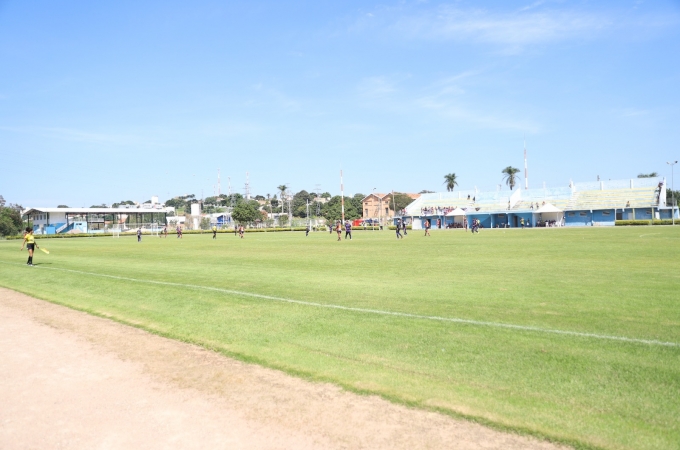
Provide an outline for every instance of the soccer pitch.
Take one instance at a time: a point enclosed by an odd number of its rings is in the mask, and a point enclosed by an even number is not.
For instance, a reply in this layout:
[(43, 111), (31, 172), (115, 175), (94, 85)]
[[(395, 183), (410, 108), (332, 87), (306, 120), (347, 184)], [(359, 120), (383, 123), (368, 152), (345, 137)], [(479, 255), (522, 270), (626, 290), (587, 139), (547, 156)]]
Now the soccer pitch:
[(485, 230), (474, 236), (459, 230), (432, 230), (432, 237), (423, 237), (420, 230), (397, 242), (393, 232), (356, 231), (352, 242), (326, 233), (247, 233), (243, 240), (229, 234), (185, 235), (183, 239), (145, 236), (140, 244), (133, 237), (37, 240), (52, 254), (35, 253), (36, 267), (25, 267), (26, 253), (19, 253), (20, 241), (0, 241), (0, 284), (33, 296), (123, 322), (172, 338), (195, 343), (245, 361), (253, 362), (315, 380), (329, 381), (356, 392), (377, 394), (391, 400), (586, 448), (677, 448), (680, 434), (680, 227)]

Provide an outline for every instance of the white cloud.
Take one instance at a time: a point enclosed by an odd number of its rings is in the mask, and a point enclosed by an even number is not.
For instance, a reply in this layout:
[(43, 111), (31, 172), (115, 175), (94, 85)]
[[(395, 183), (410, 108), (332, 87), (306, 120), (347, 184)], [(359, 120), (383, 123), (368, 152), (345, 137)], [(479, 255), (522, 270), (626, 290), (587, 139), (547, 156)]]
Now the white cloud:
[(1, 130), (39, 136), (68, 141), (101, 144), (134, 145), (155, 145), (159, 143), (137, 135), (125, 134), (115, 134), (90, 131), (63, 127), (47, 127), (22, 126), (18, 127), (0, 127)]
[(382, 76), (365, 77), (359, 84), (359, 92), (362, 106), (400, 115), (415, 114), (419, 116), (431, 115), (432, 119), (461, 123), (483, 129), (515, 130), (530, 133), (540, 132), (540, 126), (535, 122), (522, 116), (518, 117), (511, 117), (507, 114), (495, 111), (494, 107), (486, 108), (482, 105), (469, 106), (473, 102), (466, 98), (467, 91), (465, 85), (476, 82), (475, 77), (481, 72), (469, 70), (434, 81), (424, 86), (415, 86), (405, 81), (411, 77)]
[(519, 9), (520, 12), (529, 10), (534, 9), (540, 6), (545, 3), (543, 0), (539, 0), (534, 2)]
[(649, 112), (651, 111), (647, 110), (634, 108), (624, 108), (616, 111), (617, 114), (623, 117), (634, 117), (645, 116), (651, 113)]
[(590, 13), (568, 12), (534, 12), (492, 13), (485, 10), (465, 10), (449, 7), (441, 7), (434, 11), (401, 17), (388, 26), (397, 33), (416, 38), (451, 40), (470, 40), (507, 46), (512, 45), (520, 45), (564, 39), (594, 34), (613, 25), (612, 18)]
[(677, 11), (664, 13), (648, 10), (644, 12), (622, 6), (604, 8), (583, 4), (578, 7), (563, 7), (559, 3), (538, 0), (514, 10), (497, 8), (489, 9), (466, 7), (460, 3), (442, 4), (435, 6), (406, 3), (388, 7), (378, 7), (368, 12), (362, 11), (348, 28), (351, 33), (377, 33), (385, 35), (392, 40), (428, 40), (483, 43), (500, 47), (505, 52), (516, 53), (531, 45), (578, 39), (591, 39), (615, 32), (625, 32), (627, 36), (641, 37), (677, 26), (680, 22), (680, 16)]
[(398, 81), (392, 77), (384, 76), (374, 76), (365, 78), (359, 83), (358, 89), (362, 96), (372, 98), (376, 98), (385, 97), (390, 95), (397, 91), (397, 87)]
[(415, 100), (415, 105), (422, 109), (431, 111), (443, 118), (455, 122), (464, 123), (484, 129), (509, 130), (522, 131), (530, 133), (536, 133), (540, 131), (540, 126), (532, 120), (520, 118), (512, 118), (491, 112), (483, 112), (470, 107), (459, 101), (446, 100), (436, 96), (424, 97)]
[(252, 86), (252, 87), (255, 92), (259, 94), (259, 99), (252, 99), (245, 102), (245, 106), (272, 106), (290, 112), (299, 111), (301, 108), (300, 102), (277, 89), (265, 85), (261, 83), (258, 83)]

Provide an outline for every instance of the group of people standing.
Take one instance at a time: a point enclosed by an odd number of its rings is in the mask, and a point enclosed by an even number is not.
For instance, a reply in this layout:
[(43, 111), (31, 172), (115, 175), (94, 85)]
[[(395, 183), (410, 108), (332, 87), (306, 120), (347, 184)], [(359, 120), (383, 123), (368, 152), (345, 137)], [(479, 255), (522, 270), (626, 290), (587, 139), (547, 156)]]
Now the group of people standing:
[[(479, 228), (481, 227), (481, 223), (478, 219), (474, 218), (469, 224), (472, 233), (479, 233)], [(423, 221), (423, 227), (425, 231), (424, 236), (430, 236), (431, 222), (430, 218)], [(468, 219), (463, 219), (462, 227), (467, 231), (468, 229)], [(399, 237), (399, 233), (398, 226), (397, 231), (398, 239)], [(406, 229), (404, 224), (404, 234)]]

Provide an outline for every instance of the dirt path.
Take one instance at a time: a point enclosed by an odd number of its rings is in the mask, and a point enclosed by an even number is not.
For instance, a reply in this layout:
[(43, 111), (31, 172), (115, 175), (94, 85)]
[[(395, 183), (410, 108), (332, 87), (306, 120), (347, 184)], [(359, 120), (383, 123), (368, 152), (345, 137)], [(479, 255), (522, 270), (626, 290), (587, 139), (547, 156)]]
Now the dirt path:
[(0, 448), (220, 448), (277, 449), (328, 448), (413, 449), (417, 448), (496, 449), (555, 449), (554, 445), (523, 437), (493, 431), (482, 426), (392, 404), (379, 398), (354, 395), (332, 385), (307, 382), (276, 371), (236, 361), (198, 347), (166, 339), (126, 326), (0, 288)]

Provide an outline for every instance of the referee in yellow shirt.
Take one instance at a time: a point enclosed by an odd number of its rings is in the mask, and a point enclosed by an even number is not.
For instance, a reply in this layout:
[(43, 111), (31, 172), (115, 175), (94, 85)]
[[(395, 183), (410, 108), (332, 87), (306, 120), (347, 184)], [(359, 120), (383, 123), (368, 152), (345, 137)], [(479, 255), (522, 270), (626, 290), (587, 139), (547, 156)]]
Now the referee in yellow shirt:
[(26, 228), (26, 234), (25, 234), (21, 249), (23, 251), (25, 244), (27, 248), (29, 255), (27, 265), (33, 266), (33, 259), (34, 249), (39, 247), (35, 242), (35, 238), (33, 234), (33, 230), (29, 227), (30, 228)]

